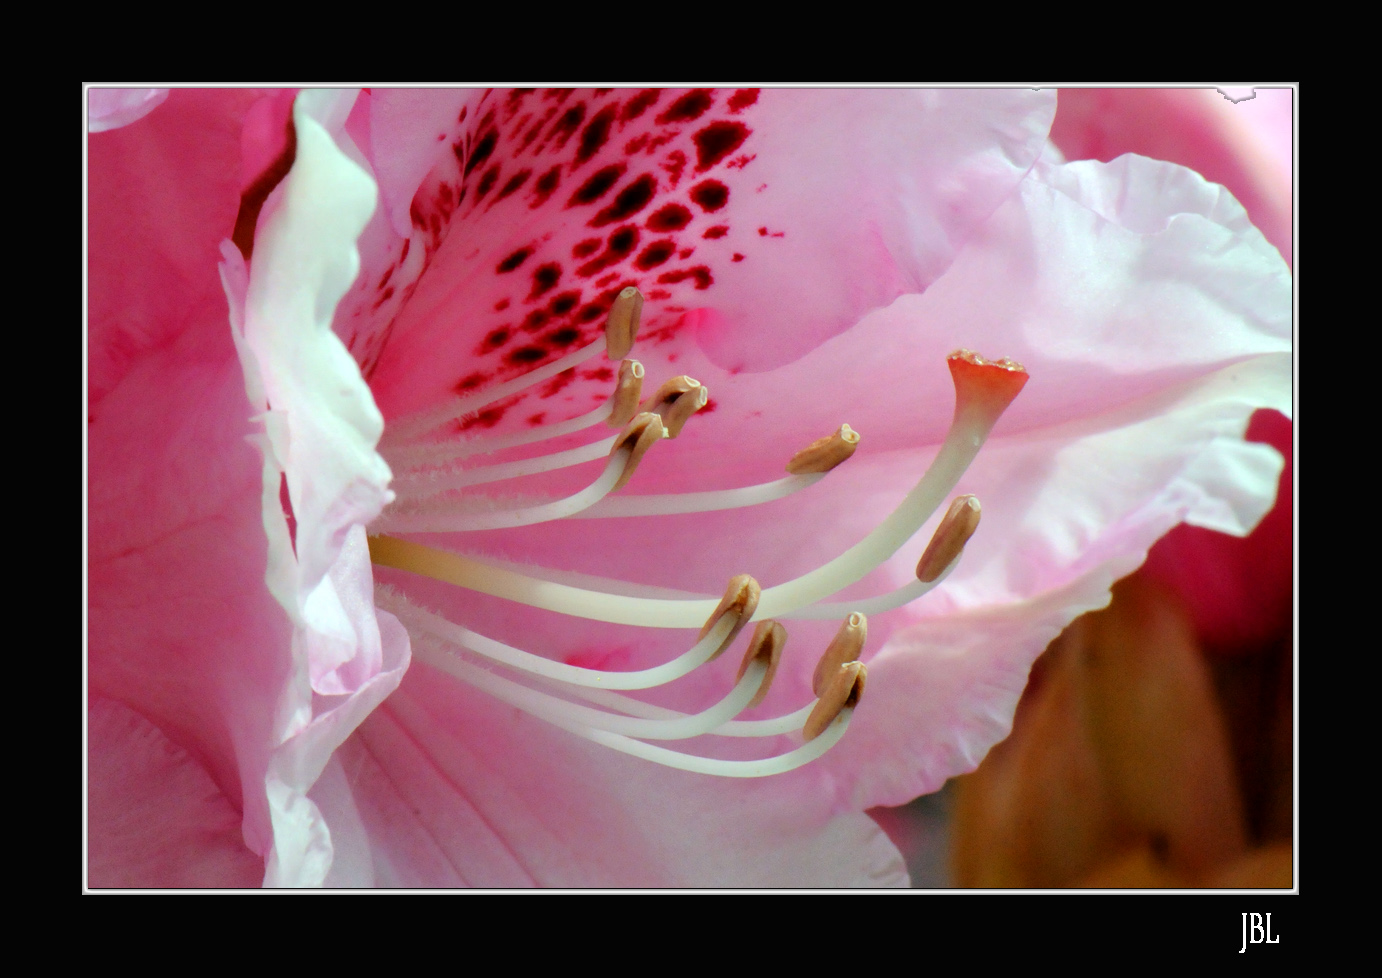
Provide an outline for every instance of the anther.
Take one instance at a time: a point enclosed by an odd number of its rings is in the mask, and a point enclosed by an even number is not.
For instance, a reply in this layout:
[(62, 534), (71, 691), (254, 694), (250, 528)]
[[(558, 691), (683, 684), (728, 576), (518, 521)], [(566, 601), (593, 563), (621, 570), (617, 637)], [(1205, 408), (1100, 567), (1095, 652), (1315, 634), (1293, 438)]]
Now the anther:
[(664, 421), (669, 437), (676, 437), (693, 414), (702, 409), (709, 401), (708, 389), (703, 386), (699, 386), (677, 398), (663, 414)]
[(707, 619), (698, 636), (702, 639), (723, 616), (732, 615), (736, 623), (712, 658), (718, 657), (734, 640), (743, 626), (749, 622), (756, 611), (761, 593), (761, 589), (757, 581), (750, 575), (742, 574), (731, 578), (724, 595), (716, 609)]
[(854, 453), (861, 436), (847, 424), (843, 424), (834, 434), (815, 441), (792, 456), (786, 467), (787, 472), (794, 475), (828, 472), (849, 458)]
[(669, 437), (676, 437), (688, 419), (708, 402), (708, 391), (695, 379), (682, 375), (667, 380), (643, 406), (643, 410), (655, 412), (663, 418)]
[(643, 305), (643, 297), (637, 288), (630, 286), (620, 290), (611, 306), (607, 319), (605, 329), (607, 356), (612, 360), (622, 360), (632, 349), (640, 323), (641, 312)]
[(867, 670), (862, 663), (855, 661), (841, 666), (831, 679), (824, 694), (819, 699), (803, 727), (803, 736), (806, 741), (812, 740), (826, 730), (845, 708), (854, 708), (861, 698), (865, 683)]
[(627, 447), (630, 453), (622, 475), (610, 491), (617, 491), (629, 481), (643, 456), (652, 445), (666, 436), (661, 419), (655, 414), (645, 412), (636, 416), (616, 439), (611, 450), (611, 455)]
[(606, 423), (611, 427), (620, 428), (627, 424), (638, 412), (638, 407), (644, 373), (644, 368), (639, 361), (626, 359), (621, 362), (612, 401), (611, 413)]
[(779, 623), (773, 620), (765, 620), (757, 624), (736, 678), (736, 682), (740, 679), (756, 659), (762, 658), (766, 664), (766, 672), (757, 692), (745, 709), (759, 705), (766, 696), (775, 675), (787, 637), (786, 629)]
[(962, 495), (953, 500), (922, 555), (916, 567), (916, 576), (922, 583), (930, 583), (936, 580), (959, 555), (979, 525), (982, 508), (976, 496)]
[(840, 667), (859, 658), (867, 638), (867, 620), (865, 615), (854, 611), (846, 618), (820, 659), (813, 676), (812, 686), (815, 696), (823, 696), (831, 677), (837, 673)]

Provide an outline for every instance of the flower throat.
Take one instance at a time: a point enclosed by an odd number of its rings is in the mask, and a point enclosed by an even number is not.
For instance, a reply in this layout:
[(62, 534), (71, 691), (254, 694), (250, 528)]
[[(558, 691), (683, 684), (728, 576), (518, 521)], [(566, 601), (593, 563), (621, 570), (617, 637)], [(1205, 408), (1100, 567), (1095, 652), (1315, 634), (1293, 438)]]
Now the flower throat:
[[(956, 393), (954, 418), (938, 455), (900, 505), (861, 541), (834, 559), (792, 580), (763, 589), (749, 574), (732, 576), (722, 597), (653, 598), (620, 592), (616, 581), (599, 590), (562, 584), (404, 538), (397, 534), (455, 533), (516, 527), (563, 519), (607, 519), (707, 512), (753, 506), (806, 490), (853, 454), (861, 436), (846, 424), (791, 456), (785, 479), (736, 489), (641, 496), (621, 493), (650, 448), (677, 435), (708, 402), (708, 390), (690, 376), (673, 377), (643, 400), (644, 366), (630, 358), (639, 325), (644, 297), (633, 286), (620, 291), (610, 310), (603, 338), (517, 378), (402, 420), (387, 429), (379, 449), (396, 474), (397, 499), (370, 527), (369, 550), (373, 563), (571, 617), (650, 628), (700, 629), (688, 650), (660, 666), (634, 671), (604, 671), (562, 663), (489, 639), (416, 604), (389, 586), (376, 587), (377, 605), (397, 616), (411, 634), (418, 659), (538, 718), (612, 749), (683, 770), (730, 777), (758, 777), (789, 771), (821, 756), (843, 737), (866, 683), (867, 616), (900, 607), (937, 587), (956, 566), (979, 522), (980, 504), (972, 495), (953, 499), (919, 560), (914, 581), (891, 592), (848, 602), (826, 600), (892, 558), (945, 503), (998, 419), (1028, 380), (1022, 365), (959, 350), (947, 358)], [(582, 416), (515, 434), (483, 436), (457, 443), (442, 438), (440, 428), (602, 354), (620, 364), (613, 392), (601, 406)], [(815, 699), (788, 714), (766, 719), (734, 719), (766, 697), (788, 638), (782, 620), (837, 619), (843, 623), (820, 657), (811, 683)], [(671, 684), (722, 655), (748, 624), (755, 624), (732, 688), (710, 707), (692, 715), (650, 704), (626, 693)], [(483, 487), (602, 459), (600, 476), (572, 495), (522, 504), (487, 494)], [(795, 736), (800, 745), (760, 760), (725, 760), (672, 750), (658, 743), (708, 735), (739, 738)], [(603, 425), (620, 429), (618, 434), (571, 449), (494, 464), (473, 464), (474, 457), (554, 439)]]

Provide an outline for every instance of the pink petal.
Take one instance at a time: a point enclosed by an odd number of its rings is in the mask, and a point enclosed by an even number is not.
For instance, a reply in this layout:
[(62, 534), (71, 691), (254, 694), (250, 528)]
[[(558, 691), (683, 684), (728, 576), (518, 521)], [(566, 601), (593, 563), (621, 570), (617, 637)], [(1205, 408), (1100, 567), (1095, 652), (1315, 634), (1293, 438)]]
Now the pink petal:
[[(466, 141), (423, 183), (412, 214), (426, 258), (413, 245), (374, 284), (379, 314), (398, 308), (422, 260), (428, 266), (388, 334), (347, 335), (387, 416), (428, 405), (458, 386), (467, 390), (523, 372), (597, 334), (611, 299), (624, 284), (639, 284), (648, 297), (642, 352), (670, 340), (688, 309), (714, 308), (693, 320), (714, 361), (733, 369), (762, 369), (788, 362), (904, 292), (923, 290), (944, 270), (957, 248), (1030, 167), (1040, 151), (1051, 109), (1049, 96), (1015, 92), (818, 91), (648, 92), (492, 94), (471, 113)], [(766, 345), (714, 325), (749, 321), (775, 338)], [(581, 379), (605, 384), (600, 368), (586, 368)]]
[[(374, 450), (383, 423), (355, 364), (331, 329), (335, 306), (359, 270), (355, 241), (374, 210), (376, 188), (344, 133), (354, 95), (350, 93), (303, 92), (295, 102), (296, 155), (292, 171), (264, 206), (255, 238), (254, 263), (247, 276), (234, 248), (225, 247), (223, 275), (250, 402), (266, 405), (262, 489), (265, 531), (270, 541), (267, 583), (296, 623), (294, 669), (276, 707), (275, 745), (265, 785), (274, 824), (274, 848), (269, 857), (267, 883), (311, 885), (325, 881), (333, 863), (329, 825), (307, 795), (341, 741), (397, 684), (408, 664), (408, 637), (393, 619), (374, 612), (371, 570), (362, 527), (393, 497), (387, 488), (391, 473)], [(295, 516), (295, 537), (289, 542), (275, 490), (282, 478)]]
[(140, 715), (115, 701), (95, 698), (88, 709), (88, 883), (95, 887), (258, 887), (263, 875), (263, 860), (244, 847), (239, 809), (221, 792), (203, 767)]
[(150, 113), (167, 99), (170, 90), (154, 88), (150, 89), (92, 89), (88, 91), (88, 131), (92, 133), (103, 132), (132, 124)]
[[(1224, 191), (1177, 167), (1127, 158), (1110, 165), (1074, 164), (1025, 183), (924, 296), (904, 298), (782, 370), (748, 377), (719, 370), (683, 340), (673, 345), (679, 367), (708, 383), (717, 408), (648, 456), (630, 488), (636, 492), (699, 489), (771, 479), (794, 449), (845, 420), (865, 433), (860, 452), (819, 487), (757, 510), (645, 520), (591, 521), (466, 537), (462, 546), (511, 560), (659, 586), (717, 594), (731, 573), (752, 572), (766, 586), (808, 570), (857, 542), (915, 481), (949, 422), (951, 393), (941, 362), (958, 345), (1024, 360), (1033, 378), (959, 487), (985, 501), (984, 523), (951, 581), (929, 599), (876, 621), (876, 642), (897, 631), (875, 655), (867, 699), (844, 743), (824, 759), (840, 810), (903, 802), (976, 763), (1006, 730), (1031, 661), (1059, 630), (1082, 611), (1105, 604), (1110, 582), (1136, 568), (1155, 539), (1182, 520), (1242, 534), (1261, 518), (1273, 496), (1281, 459), (1269, 450), (1240, 442), (1248, 418), (1258, 406), (1289, 407), (1289, 273)], [(386, 574), (480, 632), (568, 661), (631, 668), (667, 658), (687, 637), (590, 626)], [(793, 648), (763, 711), (769, 715), (805, 703), (809, 673), (833, 625), (788, 623)], [(669, 704), (701, 708), (727, 687), (736, 664), (726, 662), (688, 678), (664, 694)], [(851, 593), (875, 593), (908, 580), (922, 543), (918, 540)], [(774, 779), (785, 793), (805, 793), (806, 770)]]
[(513, 711), (422, 666), (415, 666), (401, 687), (340, 750), (341, 762), (367, 833), (378, 885), (515, 887), (898, 886), (908, 882), (900, 855), (878, 828), (862, 814), (832, 818), (826, 790), (791, 797), (768, 784), (733, 782), (669, 770), (606, 751)]
[(1111, 160), (1126, 152), (1187, 165), (1212, 182), (1226, 186), (1247, 210), (1269, 241), (1291, 262), (1292, 199), (1291, 194), (1292, 90), (1258, 87), (1253, 98), (1234, 103), (1213, 89), (1062, 89), (1059, 95), (1059, 108), (1050, 137), (1068, 159)]

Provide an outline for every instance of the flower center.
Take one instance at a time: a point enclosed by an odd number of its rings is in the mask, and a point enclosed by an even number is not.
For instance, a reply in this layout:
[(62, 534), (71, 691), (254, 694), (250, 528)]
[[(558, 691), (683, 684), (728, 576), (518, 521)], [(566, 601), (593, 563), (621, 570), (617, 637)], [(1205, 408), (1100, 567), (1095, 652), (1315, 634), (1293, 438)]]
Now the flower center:
[[(657, 667), (617, 673), (568, 665), (495, 641), (414, 604), (393, 588), (377, 587), (378, 605), (396, 615), (410, 631), (418, 658), (515, 707), (610, 748), (681, 769), (732, 777), (756, 777), (788, 771), (820, 756), (842, 738), (863, 691), (867, 670), (860, 661), (867, 635), (867, 616), (898, 607), (932, 590), (955, 568), (980, 519), (979, 501), (971, 495), (954, 499), (920, 558), (915, 581), (888, 593), (846, 603), (825, 600), (869, 574), (908, 543), (952, 492), (999, 417), (1028, 380), (1024, 368), (1009, 360), (990, 361), (963, 349), (947, 357), (957, 396), (952, 426), (934, 461), (899, 506), (856, 546), (800, 577), (764, 589), (745, 573), (732, 578), (723, 597), (652, 598), (634, 593), (638, 588), (612, 580), (600, 589), (572, 586), (396, 536), (417, 533), (451, 533), (521, 526), (561, 519), (651, 516), (749, 507), (807, 489), (852, 455), (861, 437), (846, 424), (790, 458), (785, 478), (759, 485), (709, 492), (617, 496), (650, 448), (676, 436), (709, 399), (705, 387), (690, 377), (673, 377), (640, 405), (643, 365), (628, 359), (638, 327), (643, 298), (632, 286), (619, 294), (610, 311), (604, 339), (516, 379), (399, 422), (388, 429), (379, 449), (394, 469), (397, 499), (369, 529), (372, 562), (563, 615), (650, 628), (700, 628), (699, 636), (684, 653)], [(437, 429), (602, 353), (622, 361), (610, 399), (586, 415), (516, 434), (474, 438), (460, 443), (440, 437)], [(813, 680), (815, 699), (790, 713), (765, 720), (734, 719), (765, 697), (788, 636), (781, 619), (842, 619), (841, 627), (819, 660)], [(734, 685), (720, 701), (694, 715), (655, 706), (620, 691), (646, 690), (678, 680), (720, 655), (750, 622), (757, 622)], [(702, 736), (773, 737), (797, 731), (801, 745), (762, 760), (723, 760), (676, 751), (651, 742)], [(603, 470), (588, 486), (563, 498), (526, 501), (491, 494), (483, 488), (603, 458)], [(475, 457), (569, 435), (602, 424), (622, 428), (619, 434), (578, 447), (495, 464), (479, 464)], [(505, 675), (477, 663), (502, 665)]]

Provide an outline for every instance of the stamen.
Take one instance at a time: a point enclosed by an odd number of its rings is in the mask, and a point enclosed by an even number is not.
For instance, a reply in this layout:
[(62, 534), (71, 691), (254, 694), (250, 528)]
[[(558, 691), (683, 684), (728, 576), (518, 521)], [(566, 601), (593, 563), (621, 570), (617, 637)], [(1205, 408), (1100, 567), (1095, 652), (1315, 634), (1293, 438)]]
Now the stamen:
[(378, 606), (393, 614), (408, 627), (429, 634), (435, 638), (471, 651), (525, 674), (573, 686), (610, 690), (633, 690), (654, 688), (683, 677), (717, 656), (729, 645), (745, 621), (740, 617), (726, 613), (708, 621), (704, 633), (690, 649), (666, 663), (646, 669), (620, 672), (590, 669), (551, 660), (483, 636), (413, 604), (389, 587), (375, 588)]
[(620, 360), (627, 356), (634, 344), (640, 323), (644, 298), (636, 287), (629, 286), (620, 291), (612, 304), (606, 321), (605, 334), (608, 358), (612, 360)]
[(419, 643), (418, 658), (430, 665), (480, 688), (541, 719), (563, 726), (571, 724), (631, 737), (661, 740), (685, 739), (703, 735), (744, 710), (763, 679), (768, 667), (767, 661), (754, 661), (729, 694), (712, 706), (701, 712), (664, 720), (619, 716), (567, 701), (486, 671), (431, 643)]
[[(1024, 370), (1009, 360), (990, 362), (964, 350), (948, 358), (956, 389), (956, 407), (951, 429), (928, 470), (895, 511), (859, 543), (834, 560), (791, 581), (765, 589), (760, 597), (759, 614), (764, 617), (783, 618), (858, 581), (891, 557), (911, 538), (953, 489), (977, 453), (999, 415), (1028, 379)], [(392, 538), (370, 537), (371, 557), (377, 563), (433, 577), (463, 587), (580, 617), (653, 627), (692, 627), (706, 612), (708, 600), (665, 600), (622, 597), (545, 582), (451, 553)]]
[(817, 697), (823, 696), (830, 680), (845, 664), (858, 660), (867, 638), (867, 620), (865, 615), (855, 612), (847, 617), (818, 662), (812, 681), (812, 688)]
[(610, 413), (607, 422), (608, 426), (617, 428), (627, 424), (637, 413), (643, 378), (646, 372), (639, 361), (626, 359), (621, 362), (615, 391), (611, 399)]
[(683, 375), (668, 379), (644, 405), (643, 410), (655, 412), (663, 418), (670, 437), (676, 438), (688, 419), (708, 403), (708, 391), (695, 379)]
[(757, 581), (749, 574), (740, 574), (730, 579), (725, 592), (719, 603), (707, 619), (701, 630), (701, 637), (705, 636), (713, 624), (724, 618), (731, 618), (735, 623), (728, 639), (711, 658), (717, 657), (732, 642), (742, 628), (753, 618), (761, 598), (761, 589)]
[(816, 483), (828, 472), (851, 456), (861, 436), (845, 424), (832, 435), (816, 441), (794, 455), (787, 465), (787, 470), (795, 474), (775, 481), (742, 488), (690, 493), (668, 493), (649, 496), (626, 495), (605, 500), (577, 514), (575, 518), (603, 518), (665, 515), (733, 509), (762, 504), (789, 496)]
[(976, 496), (963, 495), (956, 498), (951, 504), (916, 566), (916, 578), (923, 583), (933, 583), (959, 556), (979, 525), (982, 508)]
[(756, 693), (748, 703), (746, 708), (751, 708), (760, 704), (766, 696), (778, 667), (782, 651), (785, 645), (787, 636), (785, 628), (776, 621), (768, 620), (758, 623), (736, 677), (736, 682), (742, 679), (755, 661), (761, 660), (766, 670)]
[(860, 435), (847, 424), (843, 424), (834, 434), (818, 440), (795, 454), (787, 463), (786, 470), (793, 475), (828, 472), (852, 456), (860, 440)]
[(842, 713), (855, 707), (861, 698), (865, 683), (867, 670), (863, 663), (854, 661), (843, 664), (830, 680), (803, 728), (803, 738), (809, 742), (818, 737)]
[(594, 358), (607, 348), (606, 340), (602, 338), (558, 359), (513, 379), (468, 396), (452, 398), (438, 407), (390, 422), (379, 444), (386, 447), (413, 440), (444, 424), (457, 420)]
[(573, 448), (521, 460), (456, 470), (431, 470), (407, 472), (396, 476), (394, 487), (400, 498), (418, 500), (463, 488), (543, 473), (596, 460), (608, 454), (619, 441), (619, 435)]
[(629, 454), (622, 473), (613, 486), (613, 491), (620, 489), (630, 480), (643, 456), (652, 445), (666, 437), (662, 421), (657, 415), (645, 412), (635, 417), (615, 440), (612, 452), (616, 453), (626, 449)]
[[(418, 505), (411, 500), (389, 508), (372, 524), (377, 531), (395, 533), (445, 533), (512, 528), (560, 519), (575, 515), (604, 498), (618, 486), (627, 480), (636, 464), (629, 447), (626, 443), (615, 445), (600, 476), (586, 488), (570, 496), (548, 502), (526, 506), (465, 509), (458, 509), (454, 504), (428, 507)], [(474, 500), (483, 506), (492, 503), (487, 499)]]

